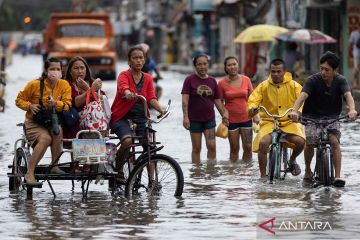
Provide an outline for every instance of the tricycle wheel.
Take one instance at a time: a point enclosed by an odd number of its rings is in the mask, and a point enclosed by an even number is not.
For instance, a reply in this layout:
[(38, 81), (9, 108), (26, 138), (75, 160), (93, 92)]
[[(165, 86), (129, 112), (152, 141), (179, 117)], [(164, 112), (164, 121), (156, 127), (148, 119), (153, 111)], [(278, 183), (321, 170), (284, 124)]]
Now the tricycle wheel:
[(9, 191), (12, 192), (18, 192), (20, 188), (20, 187), (24, 181), (24, 177), (27, 171), (27, 162), (29, 153), (28, 155), (23, 148), (18, 148), (15, 155), (13, 164), (12, 169), (12, 174), (14, 175), (9, 177)]

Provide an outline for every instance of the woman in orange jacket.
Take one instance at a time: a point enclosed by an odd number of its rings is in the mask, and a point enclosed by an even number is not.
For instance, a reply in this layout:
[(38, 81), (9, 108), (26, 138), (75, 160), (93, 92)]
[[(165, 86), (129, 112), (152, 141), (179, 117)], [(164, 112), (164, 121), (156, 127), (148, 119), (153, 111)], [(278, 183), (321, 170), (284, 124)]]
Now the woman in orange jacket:
[[(61, 153), (62, 147), (62, 131), (59, 125), (60, 131), (58, 134), (54, 133), (47, 128), (34, 121), (33, 116), (40, 111), (41, 107), (39, 103), (40, 91), (40, 84), (42, 80), (44, 84), (42, 100), (44, 107), (48, 109), (55, 109), (56, 112), (67, 111), (71, 105), (71, 89), (69, 83), (65, 80), (61, 79), (62, 76), (61, 71), (62, 69), (60, 60), (54, 58), (50, 58), (45, 62), (43, 74), (40, 78), (29, 82), (22, 91), (20, 91), (16, 99), (16, 105), (20, 108), (26, 111), (25, 120), (25, 131), (27, 140), (32, 142), (33, 151), (28, 164), (27, 172), (25, 175), (26, 184), (35, 186), (40, 184), (35, 178), (34, 172), (37, 165), (44, 155), (49, 145), (51, 147), (52, 163), (55, 163)], [(64, 173), (59, 167), (52, 167), (51, 173), (59, 174)]]

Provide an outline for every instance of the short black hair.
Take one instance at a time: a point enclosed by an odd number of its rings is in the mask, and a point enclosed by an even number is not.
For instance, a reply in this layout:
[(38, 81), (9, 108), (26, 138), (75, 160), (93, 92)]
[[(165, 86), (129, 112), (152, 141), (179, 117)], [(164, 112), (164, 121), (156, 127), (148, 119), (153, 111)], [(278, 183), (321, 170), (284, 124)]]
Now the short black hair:
[(274, 66), (283, 65), (283, 68), (285, 68), (285, 63), (282, 59), (278, 58), (274, 59), (270, 62), (270, 68), (271, 66), (272, 65), (276, 65)]
[(233, 59), (238, 63), (239, 63), (238, 59), (234, 56), (229, 56), (225, 58), (224, 61), (224, 71), (227, 75), (228, 73), (226, 70), (226, 65), (228, 60)]
[(128, 51), (128, 52), (127, 56), (129, 61), (131, 58), (132, 52), (136, 51), (140, 51), (144, 54), (143, 55), (145, 59), (145, 54), (144, 50), (141, 46), (137, 45), (130, 47)]
[(196, 66), (197, 59), (201, 57), (206, 57), (206, 58), (209, 63), (209, 56), (204, 53), (201, 53), (197, 55), (193, 58), (193, 65)]
[(337, 54), (334, 53), (330, 51), (326, 51), (321, 57), (320, 60), (320, 64), (322, 64), (326, 62), (334, 69), (338, 68), (338, 67), (340, 63), (340, 59)]

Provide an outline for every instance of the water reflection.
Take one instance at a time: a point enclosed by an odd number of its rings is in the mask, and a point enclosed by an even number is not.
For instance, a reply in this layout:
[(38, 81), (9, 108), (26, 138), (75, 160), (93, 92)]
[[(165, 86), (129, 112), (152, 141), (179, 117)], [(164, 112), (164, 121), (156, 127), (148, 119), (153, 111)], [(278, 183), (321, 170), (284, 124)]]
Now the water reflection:
[[(71, 197), (66, 200), (51, 200), (47, 199), (27, 200), (23, 200), (23, 196), (13, 196), (13, 200), (11, 204), (11, 211), (25, 217), (24, 222), (30, 223), (29, 229), (24, 233), (24, 237), (32, 239), (88, 238), (95, 236), (104, 236), (106, 240), (112, 237), (131, 236), (140, 236), (146, 233), (149, 225), (153, 223), (158, 216), (159, 202), (159, 198), (141, 198), (130, 200), (123, 197), (118, 197), (111, 199), (107, 195), (99, 193), (92, 193), (90, 198), (84, 201), (79, 200), (80, 195)], [(179, 208), (183, 207), (183, 202), (179, 201)]]
[[(78, 185), (71, 192), (71, 182), (61, 181), (53, 183), (58, 197), (54, 200), (51, 191), (47, 185), (34, 191), (34, 200), (26, 200), (26, 193), (11, 196), (8, 192), (8, 179), (5, 174), (0, 175), (0, 233), (3, 239), (168, 239), (256, 239), (260, 214), (266, 213), (276, 216), (283, 216), (291, 220), (301, 219), (332, 220), (335, 227), (331, 233), (317, 232), (294, 232), (295, 236), (287, 233), (279, 239), (295, 238), (300, 239), (332, 239), (336, 238), (351, 239), (360, 239), (360, 217), (358, 209), (360, 201), (360, 182), (359, 173), (360, 143), (359, 124), (344, 124), (342, 128), (343, 174), (347, 181), (345, 189), (331, 189), (328, 193), (322, 188), (314, 189), (304, 186), (301, 177), (288, 176), (284, 181), (278, 181), (271, 185), (260, 179), (256, 155), (251, 163), (238, 162), (232, 163), (224, 158), (228, 156), (228, 141), (217, 141), (219, 156), (226, 156), (214, 162), (203, 161), (201, 165), (195, 166), (191, 164), (189, 149), (191, 149), (188, 132), (182, 129), (181, 96), (175, 97), (174, 93), (179, 92), (185, 77), (164, 72), (163, 76), (170, 81), (162, 81), (164, 92), (163, 100), (173, 99), (172, 112), (169, 118), (156, 128), (160, 140), (165, 146), (161, 153), (168, 154), (176, 159), (183, 169), (185, 182), (184, 191), (182, 198), (169, 197), (137, 198), (128, 201), (121, 193), (113, 197), (107, 190), (107, 186), (99, 186), (92, 183), (89, 190), (88, 199), (82, 200), (81, 190)], [(7, 165), (11, 163), (13, 155), (12, 144), (21, 133), (21, 129), (1, 129), (0, 142), (0, 161), (4, 174), (7, 170)], [(9, 122), (23, 118), (23, 112), (16, 110), (16, 106), (10, 106), (2, 121)], [(15, 91), (8, 91), (10, 98), (7, 102), (12, 102), (16, 93), (23, 87), (24, 77), (12, 81), (7, 87)], [(103, 82), (106, 92), (113, 98), (114, 82)], [(299, 163), (304, 170), (304, 159), (299, 159)], [(36, 66), (40, 66), (41, 58), (36, 62)], [(12, 84), (18, 85), (18, 89), (12, 88)], [(15, 71), (9, 75), (17, 76)]]

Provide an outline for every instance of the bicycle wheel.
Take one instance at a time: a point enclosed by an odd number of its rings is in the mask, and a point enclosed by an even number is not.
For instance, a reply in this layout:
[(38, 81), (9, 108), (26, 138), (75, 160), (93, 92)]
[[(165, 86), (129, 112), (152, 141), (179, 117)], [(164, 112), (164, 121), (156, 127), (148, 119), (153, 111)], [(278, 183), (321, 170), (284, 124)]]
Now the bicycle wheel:
[(269, 158), (269, 165), (268, 163), (269, 168), (268, 171), (270, 183), (272, 183), (275, 175), (275, 168), (278, 156), (279, 148), (279, 146), (277, 145), (272, 145), (270, 149)]
[(328, 148), (322, 148), (324, 149), (320, 149), (318, 154), (317, 155), (316, 166), (315, 168), (317, 172), (318, 178), (320, 183), (324, 184), (324, 186), (330, 186), (331, 184), (331, 175), (330, 170), (331, 172), (330, 157), (330, 149)]
[(125, 193), (126, 196), (131, 197), (135, 195), (165, 195), (170, 194), (174, 196), (181, 196), (183, 191), (184, 181), (183, 174), (181, 169), (178, 163), (172, 158), (166, 155), (158, 154), (154, 154), (151, 158), (150, 163), (145, 159), (138, 163), (131, 172), (128, 180), (126, 184)]
[(29, 158), (29, 153), (25, 150), (21, 148), (18, 148), (15, 155), (12, 168), (12, 174), (17, 175), (15, 176), (10, 176), (9, 179), (9, 191), (12, 192), (18, 192), (22, 183), (24, 182), (24, 177), (27, 171), (27, 162)]
[(289, 155), (288, 148), (285, 146), (283, 145), (281, 146), (282, 152), (280, 160), (282, 160), (282, 170), (279, 170), (283, 172), (283, 176), (280, 178), (283, 180), (285, 179), (287, 172), (286, 170), (288, 165)]

